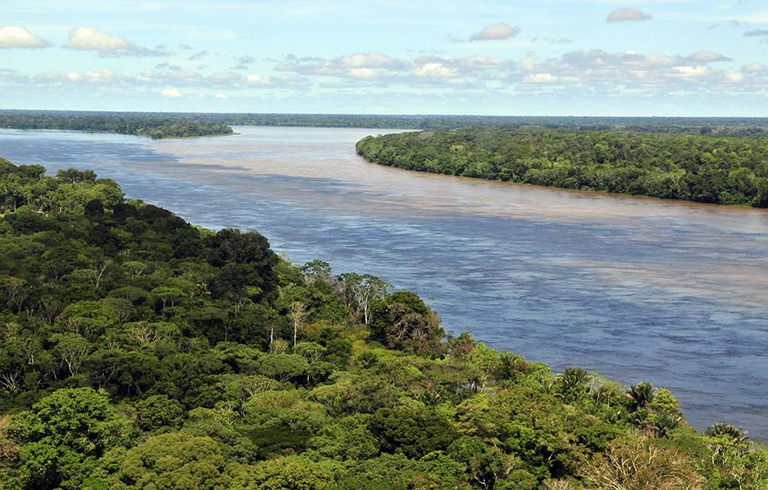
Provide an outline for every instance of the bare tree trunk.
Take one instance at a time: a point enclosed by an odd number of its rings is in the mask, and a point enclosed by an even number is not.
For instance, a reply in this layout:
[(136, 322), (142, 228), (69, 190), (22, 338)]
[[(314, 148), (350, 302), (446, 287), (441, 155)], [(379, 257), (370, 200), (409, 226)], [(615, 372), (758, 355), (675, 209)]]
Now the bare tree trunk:
[[(95, 285), (98, 290), (99, 288), (100, 281), (109, 263), (110, 262), (106, 261), (99, 271), (98, 267), (96, 270), (98, 273)], [(164, 302), (164, 308), (165, 306), (165, 300)]]

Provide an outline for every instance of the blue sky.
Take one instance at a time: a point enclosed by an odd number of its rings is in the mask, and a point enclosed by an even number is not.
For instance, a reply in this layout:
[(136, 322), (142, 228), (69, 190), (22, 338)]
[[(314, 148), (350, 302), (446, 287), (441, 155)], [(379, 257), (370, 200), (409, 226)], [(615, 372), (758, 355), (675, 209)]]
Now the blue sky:
[(495, 1), (209, 0), (70, 0), (64, 1), (0, 0), (0, 108), (236, 112), (400, 113), (526, 115), (768, 116), (768, 0), (649, 0), (645, 1), (583, 0)]

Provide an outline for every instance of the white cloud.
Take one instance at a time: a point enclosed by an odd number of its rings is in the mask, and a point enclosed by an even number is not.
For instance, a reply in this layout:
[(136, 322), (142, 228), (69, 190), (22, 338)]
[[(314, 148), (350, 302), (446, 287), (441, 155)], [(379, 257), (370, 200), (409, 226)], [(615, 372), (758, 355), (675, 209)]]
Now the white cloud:
[(768, 68), (764, 65), (756, 63), (752, 64), (750, 64), (742, 66), (742, 71), (746, 73), (761, 73), (765, 72)]
[(256, 74), (249, 74), (246, 78), (246, 82), (250, 85), (266, 86), (271, 84), (271, 78), (268, 76), (264, 76)]
[(655, 53), (648, 55), (647, 60), (651, 65), (660, 66), (669, 66), (674, 65), (675, 61), (673, 57), (666, 55)]
[(334, 58), (306, 57), (302, 58), (292, 55), (288, 56), (276, 66), (277, 70), (312, 76), (334, 77), (339, 79), (382, 86), (394, 84), (400, 84), (433, 87), (440, 84), (463, 85), (467, 86), (479, 78), (487, 80), (498, 80), (507, 76), (514, 67), (514, 62), (486, 56), (471, 56), (463, 58), (454, 58), (431, 55), (425, 55), (410, 59), (404, 58), (396, 58), (377, 52), (351, 54)]
[(725, 61), (731, 61), (731, 59), (721, 54), (712, 51), (706, 50), (701, 50), (689, 56), (688, 59), (692, 61), (704, 63), (720, 62)]
[(293, 75), (285, 75), (277, 77), (255, 74), (250, 74), (246, 76), (231, 72), (217, 72), (206, 76), (199, 71), (146, 69), (129, 80), (133, 82), (137, 82), (141, 85), (169, 86), (181, 88), (188, 87), (221, 90), (225, 88), (230, 89), (244, 89), (250, 87), (266, 87), (278, 89), (305, 87), (309, 82), (306, 78)]
[(174, 88), (169, 88), (161, 91), (161, 95), (165, 97), (174, 98), (179, 98), (183, 97), (183, 95), (178, 89)]
[(369, 68), (353, 68), (349, 70), (349, 77), (362, 80), (372, 80), (378, 78), (378, 73), (376, 70)]
[(520, 33), (521, 29), (515, 26), (514, 27), (502, 22), (488, 25), (482, 30), (480, 32), (473, 35), (470, 40), (473, 41), (500, 40), (511, 38), (516, 36)]
[(241, 75), (234, 73), (224, 73), (218, 72), (209, 76), (207, 79), (216, 84), (224, 85), (235, 84), (241, 82), (243, 78)]
[(535, 71), (539, 65), (538, 59), (531, 57), (526, 57), (519, 61), (519, 65), (524, 71), (529, 72)]
[(367, 53), (356, 53), (349, 55), (345, 55), (329, 59), (316, 57), (299, 57), (292, 55), (286, 56), (284, 60), (278, 64), (277, 69), (281, 71), (292, 72), (304, 75), (334, 76), (342, 78), (350, 78), (360, 80), (369, 80), (386, 78), (386, 74), (403, 71), (412, 67), (408, 61), (397, 59), (379, 52), (372, 51)]
[(710, 73), (711, 69), (705, 65), (701, 65), (697, 66), (675, 66), (674, 71), (682, 77), (689, 78), (701, 77), (706, 75)]
[(438, 62), (430, 62), (422, 65), (414, 70), (414, 74), (418, 77), (441, 78), (448, 78), (456, 75), (455, 69), (450, 68)]
[(724, 75), (725, 79), (730, 82), (735, 83), (739, 83), (743, 82), (745, 78), (745, 74), (735, 71), (727, 71)]
[(162, 46), (152, 49), (146, 48), (127, 41), (124, 37), (114, 36), (108, 34), (95, 27), (91, 27), (81, 26), (70, 30), (69, 35), (70, 39), (64, 47), (75, 50), (98, 51), (101, 57), (136, 56), (164, 56), (169, 54)]
[(468, 67), (476, 69), (496, 69), (503, 65), (502, 61), (496, 58), (481, 56), (472, 56), (463, 60), (463, 64)]
[[(620, 96), (631, 92), (638, 94), (669, 94), (681, 90), (687, 93), (715, 93), (738, 90), (743, 94), (754, 93), (768, 86), (768, 67), (764, 73), (762, 65), (747, 65), (741, 68), (741, 72), (734, 70), (720, 70), (705, 62), (692, 60), (690, 56), (672, 56), (664, 54), (644, 54), (632, 51), (608, 52), (600, 50), (570, 52), (554, 58), (543, 60), (524, 58), (518, 64), (524, 88), (535, 90), (537, 85), (548, 84), (562, 91), (568, 86), (573, 90), (600, 91), (612, 96)], [(694, 56), (701, 60), (720, 61), (722, 54)], [(512, 87), (516, 82), (515, 72), (507, 80)]]
[(86, 50), (109, 51), (129, 49), (130, 44), (122, 37), (111, 36), (94, 27), (78, 27), (71, 30), (69, 34), (70, 39), (66, 46), (67, 48), (79, 50)]
[(549, 73), (539, 73), (535, 74), (531, 74), (526, 76), (523, 80), (524, 83), (533, 84), (540, 84), (553, 83), (558, 81), (558, 77), (554, 76)]
[(651, 19), (652, 16), (634, 8), (618, 8), (608, 14), (606, 21), (609, 23), (635, 21), (643, 21)]
[(372, 51), (368, 53), (358, 53), (337, 58), (337, 61), (340, 65), (352, 68), (388, 68), (399, 66), (400, 64), (397, 60), (389, 56), (379, 52)]
[(206, 78), (201, 74), (195, 71), (177, 70), (163, 71), (151, 69), (147, 69), (138, 74), (135, 78), (137, 81), (150, 83), (155, 82), (164, 84), (169, 83), (187, 85), (193, 85), (201, 83)]
[(4, 49), (11, 48), (43, 48), (49, 46), (48, 42), (33, 34), (31, 32), (24, 28), (16, 26), (5, 26), (0, 28), (0, 48)]
[(221, 93), (217, 93), (216, 95), (215, 93), (213, 97), (217, 99), (226, 99), (228, 98), (226, 94)]
[(106, 69), (101, 71), (91, 71), (79, 72), (75, 71), (61, 72), (56, 70), (41, 73), (34, 77), (35, 81), (40, 82), (44, 82), (56, 84), (77, 83), (109, 83), (119, 79), (111, 69)]

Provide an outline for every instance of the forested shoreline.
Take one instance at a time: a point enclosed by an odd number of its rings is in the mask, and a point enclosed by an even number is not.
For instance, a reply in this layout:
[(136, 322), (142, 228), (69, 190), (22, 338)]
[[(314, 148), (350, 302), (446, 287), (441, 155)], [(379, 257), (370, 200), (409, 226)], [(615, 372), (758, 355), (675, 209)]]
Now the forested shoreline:
[(429, 131), (383, 135), (365, 138), (357, 143), (357, 152), (370, 162), (411, 170), (571, 189), (588, 190), (708, 203), (768, 208), (768, 139), (756, 137), (704, 134), (698, 135), (612, 130), (583, 131), (568, 129), (545, 129), (527, 128), (518, 130), (476, 129)]
[(380, 114), (302, 114), (280, 113), (200, 113), (144, 112), (68, 111), (36, 110), (0, 110), (0, 127), (23, 129), (63, 129), (120, 132), (127, 134), (137, 134), (138, 128), (144, 128), (142, 135), (147, 135), (153, 128), (174, 126), (194, 128), (198, 124), (206, 134), (189, 134), (193, 136), (230, 133), (223, 127), (234, 126), (265, 126), (402, 129), (413, 130), (471, 129), (519, 129), (526, 128), (592, 131), (618, 130), (647, 133), (736, 135), (741, 136), (768, 136), (768, 118), (706, 117), (629, 117), (551, 116), (482, 116), (478, 115)]
[(438, 315), (415, 293), (395, 290), (380, 278), (354, 273), (334, 274), (327, 263), (318, 260), (301, 265), (275, 254), (261, 234), (228, 229), (213, 231), (194, 227), (166, 210), (125, 197), (117, 183), (72, 168), (47, 177), (43, 166), (16, 166), (0, 158), (0, 397), (0, 488), (53, 489), (161, 488), (172, 489), (338, 488), (407, 489), (445, 488), (548, 489), (622, 488), (695, 489), (768, 488), (768, 449), (737, 427), (719, 423), (700, 434), (686, 423), (678, 402), (669, 391), (644, 383), (625, 387), (577, 367), (554, 374), (546, 364), (531, 363), (516, 354), (494, 350), (466, 334), (446, 335)]
[(190, 119), (182, 119), (161, 114), (154, 114), (150, 117), (136, 113), (104, 113), (58, 112), (8, 111), (0, 113), (0, 128), (30, 130), (63, 130), (93, 132), (104, 132), (131, 135), (156, 139), (230, 135), (235, 132), (228, 125)]

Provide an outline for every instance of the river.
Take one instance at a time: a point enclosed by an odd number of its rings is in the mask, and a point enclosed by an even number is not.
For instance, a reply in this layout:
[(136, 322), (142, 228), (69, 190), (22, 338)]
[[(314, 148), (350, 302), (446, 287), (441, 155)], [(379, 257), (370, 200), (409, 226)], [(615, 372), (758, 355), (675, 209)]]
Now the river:
[(626, 384), (645, 380), (670, 389), (681, 400), (687, 419), (699, 429), (721, 420), (746, 428), (752, 436), (768, 441), (768, 215), (765, 211), (540, 188), (411, 172), (366, 163), (354, 153), (354, 143), (364, 136), (384, 131), (356, 129), (237, 127), (238, 136), (154, 141), (128, 136), (66, 132), (0, 130), (0, 155), (16, 163), (43, 163), (51, 173), (74, 165), (117, 180), (128, 195), (168, 208), (193, 223), (213, 228), (232, 227), (255, 229), (268, 237), (273, 247), (298, 263), (320, 258), (331, 263), (336, 273), (353, 270), (378, 275), (398, 287), (418, 291), (441, 314), (447, 331), (469, 331), (493, 347), (515, 351), (534, 361), (547, 362), (556, 370), (579, 365)]

